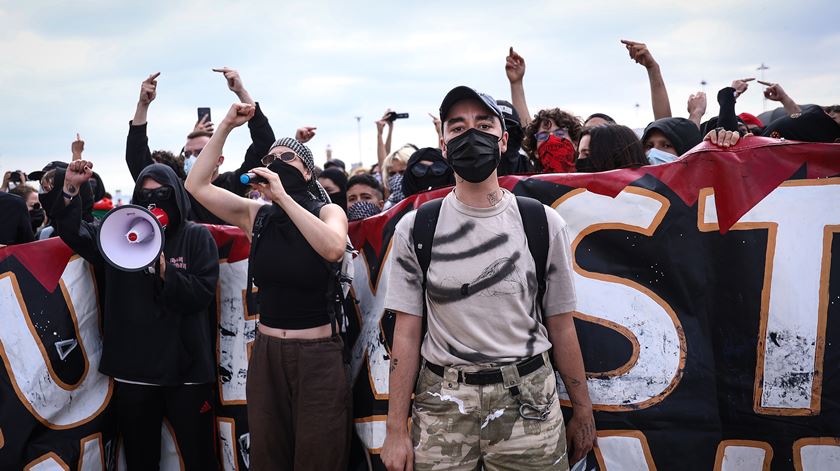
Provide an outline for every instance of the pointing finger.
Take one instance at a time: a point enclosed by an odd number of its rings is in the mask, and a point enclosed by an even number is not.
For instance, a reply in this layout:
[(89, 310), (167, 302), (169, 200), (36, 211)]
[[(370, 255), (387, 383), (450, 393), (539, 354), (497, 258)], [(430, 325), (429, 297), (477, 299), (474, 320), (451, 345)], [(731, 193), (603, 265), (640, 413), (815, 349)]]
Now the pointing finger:
[(772, 83), (760, 80), (757, 80), (757, 83), (767, 86), (773, 86), (774, 84)]
[(156, 72), (156, 73), (151, 74), (148, 79), (148, 81), (152, 81), (159, 77), (161, 73), (160, 72)]
[(753, 77), (751, 78), (747, 78), (740, 80), (744, 82), (749, 82), (755, 80), (755, 78)]

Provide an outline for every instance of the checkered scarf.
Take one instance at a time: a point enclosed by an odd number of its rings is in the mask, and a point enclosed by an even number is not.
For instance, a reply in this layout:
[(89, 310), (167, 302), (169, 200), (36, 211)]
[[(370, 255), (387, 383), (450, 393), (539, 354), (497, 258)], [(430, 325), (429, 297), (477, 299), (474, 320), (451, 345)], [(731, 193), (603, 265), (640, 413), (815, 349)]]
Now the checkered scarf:
[(311, 177), (308, 183), (308, 189), (313, 198), (328, 204), (332, 202), (326, 192), (315, 177), (315, 169), (314, 158), (310, 149), (295, 139), (288, 137), (276, 140), (272, 145), (270, 150), (280, 146), (286, 147), (292, 150), (299, 156), (310, 173)]

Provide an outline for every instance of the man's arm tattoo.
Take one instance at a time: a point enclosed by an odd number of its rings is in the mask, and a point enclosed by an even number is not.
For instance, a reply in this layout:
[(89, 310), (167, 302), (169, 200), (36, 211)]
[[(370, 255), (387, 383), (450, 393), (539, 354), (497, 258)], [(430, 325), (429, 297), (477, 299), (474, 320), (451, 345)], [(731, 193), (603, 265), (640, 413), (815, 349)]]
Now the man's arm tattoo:
[(70, 192), (71, 193), (75, 193), (76, 191), (76, 189), (74, 185), (70, 184), (69, 186), (68, 184), (68, 189)]
[(398, 359), (396, 358), (392, 358), (390, 365), (390, 372), (394, 372), (396, 369), (398, 365)]

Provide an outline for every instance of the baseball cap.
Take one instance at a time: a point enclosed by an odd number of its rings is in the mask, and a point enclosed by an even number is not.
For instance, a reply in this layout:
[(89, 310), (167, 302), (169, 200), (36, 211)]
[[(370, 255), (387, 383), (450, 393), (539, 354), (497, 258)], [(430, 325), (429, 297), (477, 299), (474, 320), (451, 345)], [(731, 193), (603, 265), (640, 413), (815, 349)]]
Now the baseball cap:
[(467, 86), (458, 86), (449, 91), (442, 101), (440, 108), (440, 119), (443, 126), (452, 107), (459, 101), (466, 99), (475, 99), (482, 103), (498, 117), (502, 125), (503, 130), (506, 130), (504, 115), (494, 99), (488, 95), (477, 91)]
[(68, 167), (68, 163), (60, 161), (53, 161), (46, 165), (43, 169), (39, 171), (35, 171), (28, 174), (28, 180), (33, 181), (40, 181), (45, 173), (51, 170), (56, 169), (65, 169)]
[(505, 100), (497, 100), (496, 102), (503, 115), (506, 122), (506, 127), (517, 126), (521, 126), (521, 121), (518, 113), (514, 106), (509, 102)]

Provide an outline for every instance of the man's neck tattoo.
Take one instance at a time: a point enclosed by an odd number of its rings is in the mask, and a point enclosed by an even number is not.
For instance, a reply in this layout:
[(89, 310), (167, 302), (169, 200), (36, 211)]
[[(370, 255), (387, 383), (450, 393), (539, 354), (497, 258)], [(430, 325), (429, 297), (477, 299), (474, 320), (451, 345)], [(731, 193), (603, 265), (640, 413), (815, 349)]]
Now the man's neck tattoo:
[(502, 190), (500, 189), (496, 189), (498, 190), (495, 190), (491, 193), (487, 195), (488, 201), (492, 206), (494, 206), (500, 201), (501, 201)]

